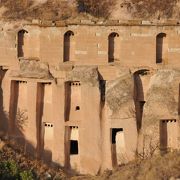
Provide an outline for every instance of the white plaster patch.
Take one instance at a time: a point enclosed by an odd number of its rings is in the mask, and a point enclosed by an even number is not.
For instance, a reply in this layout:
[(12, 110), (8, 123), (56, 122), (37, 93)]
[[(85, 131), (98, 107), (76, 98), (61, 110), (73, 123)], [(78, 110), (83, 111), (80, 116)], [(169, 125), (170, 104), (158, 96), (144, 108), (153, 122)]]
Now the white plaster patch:
[(98, 51), (98, 55), (107, 55), (107, 52), (105, 51)]
[(180, 48), (168, 48), (168, 52), (173, 53), (180, 53)]
[(78, 129), (77, 127), (73, 128), (71, 130), (71, 135), (70, 140), (79, 140), (79, 136)]
[(77, 50), (75, 52), (76, 55), (87, 55), (87, 51), (83, 51)]
[(143, 20), (142, 23), (144, 25), (150, 25), (151, 23), (151, 22), (147, 20)]
[(101, 33), (96, 33), (96, 36), (101, 36)]
[(52, 123), (44, 123), (44, 138), (47, 140), (53, 140), (53, 138), (54, 128)]
[(139, 33), (132, 33), (129, 35), (136, 37), (148, 37), (152, 36), (152, 34), (146, 33), (147, 34)]

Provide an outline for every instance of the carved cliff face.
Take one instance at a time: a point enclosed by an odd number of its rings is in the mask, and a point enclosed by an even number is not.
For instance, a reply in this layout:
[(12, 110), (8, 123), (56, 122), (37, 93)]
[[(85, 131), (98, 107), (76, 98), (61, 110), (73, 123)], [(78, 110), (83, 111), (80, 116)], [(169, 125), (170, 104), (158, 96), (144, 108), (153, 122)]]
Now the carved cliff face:
[(147, 100), (144, 109), (143, 123), (145, 127), (151, 125), (155, 122), (160, 119), (168, 118), (175, 118), (178, 114), (178, 104), (176, 96), (178, 89), (180, 77), (180, 72), (176, 70), (164, 69), (166, 70), (160, 70), (153, 76), (152, 77), (149, 85), (149, 89), (147, 93)]

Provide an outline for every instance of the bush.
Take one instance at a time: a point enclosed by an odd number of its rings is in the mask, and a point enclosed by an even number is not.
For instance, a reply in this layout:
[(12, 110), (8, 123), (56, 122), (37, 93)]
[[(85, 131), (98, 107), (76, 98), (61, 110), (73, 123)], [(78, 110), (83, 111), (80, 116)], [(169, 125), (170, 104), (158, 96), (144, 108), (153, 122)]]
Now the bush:
[(83, 12), (88, 13), (96, 17), (101, 17), (108, 18), (110, 15), (113, 9), (116, 4), (116, 0), (99, 0), (101, 1), (93, 0), (77, 0), (77, 4), (79, 12)]
[(18, 173), (18, 169), (16, 163), (13, 161), (4, 161), (0, 163), (0, 176), (2, 180), (10, 179), (15, 178), (17, 178)]
[(20, 176), (21, 180), (33, 180), (33, 175), (31, 171), (24, 171), (20, 173)]
[(8, 161), (4, 161), (0, 162), (0, 179), (3, 180), (10, 180), (14, 179), (19, 180), (34, 180), (33, 175), (31, 171), (21, 171), (15, 162), (16, 161), (10, 160)]

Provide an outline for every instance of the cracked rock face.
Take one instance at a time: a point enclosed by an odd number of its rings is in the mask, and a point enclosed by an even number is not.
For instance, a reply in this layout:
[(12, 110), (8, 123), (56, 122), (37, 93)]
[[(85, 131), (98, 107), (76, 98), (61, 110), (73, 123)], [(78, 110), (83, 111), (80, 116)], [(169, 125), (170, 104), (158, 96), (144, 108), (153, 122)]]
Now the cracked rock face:
[(30, 78), (47, 79), (51, 79), (52, 77), (49, 71), (49, 68), (47, 64), (45, 63), (43, 63), (38, 61), (30, 60), (20, 60), (20, 69), (16, 71), (12, 71), (10, 75), (10, 76), (19, 77)]

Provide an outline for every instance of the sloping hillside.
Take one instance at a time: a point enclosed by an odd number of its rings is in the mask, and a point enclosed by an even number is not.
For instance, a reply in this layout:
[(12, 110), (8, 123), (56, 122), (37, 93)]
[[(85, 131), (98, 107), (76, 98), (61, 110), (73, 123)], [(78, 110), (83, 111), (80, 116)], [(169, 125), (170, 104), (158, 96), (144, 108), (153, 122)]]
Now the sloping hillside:
[[(0, 14), (2, 18), (12, 20), (27, 19), (31, 20), (36, 18), (44, 20), (64, 20), (77, 18), (81, 18), (85, 16), (85, 18), (89, 18), (88, 14), (94, 16), (103, 18), (118, 19), (151, 19), (155, 20), (166, 19), (179, 19), (180, 15), (180, 9), (179, 11), (180, 4), (179, 0), (128, 0), (101, 0), (101, 2), (94, 0), (49, 0), (1, 0), (0, 7)], [(85, 9), (82, 5), (86, 4)]]
[[(0, 167), (4, 161), (6, 165), (8, 164), (9, 169), (6, 168), (6, 173), (9, 171), (14, 173), (15, 171), (24, 172), (31, 172), (34, 179), (58, 179), (62, 179), (67, 180), (65, 179), (78, 180), (110, 180), (108, 179), (115, 180), (145, 180), (143, 179), (150, 180), (178, 180), (180, 177), (180, 151), (171, 152), (162, 156), (160, 155), (155, 155), (147, 159), (142, 159), (136, 160), (131, 162), (126, 165), (121, 166), (112, 171), (105, 171), (102, 175), (96, 176), (80, 175), (82, 176), (75, 176), (65, 173), (61, 168), (57, 167), (52, 168), (40, 161), (36, 160), (29, 156), (24, 156), (23, 150), (11, 143), (0, 141)], [(2, 166), (0, 172), (0, 180), (3, 172)], [(27, 173), (23, 173), (24, 175), (28, 175)], [(13, 174), (8, 174), (11, 176)]]
[(125, 19), (129, 18), (136, 19), (154, 19), (152, 20), (159, 19), (157, 20), (164, 19), (179, 19), (180, 15), (180, 9), (179, 11), (180, 4), (179, 0), (135, 0), (118, 0), (117, 3), (117, 5), (115, 10), (113, 13), (113, 18), (117, 18), (117, 19), (121, 18), (125, 18)]
[(19, 20), (22, 19), (30, 19), (28, 20), (39, 18), (37, 19), (54, 20), (65, 20), (71, 17), (77, 16), (76, 15), (76, 10), (75, 6), (73, 2), (54, 0), (47, 0), (49, 1), (43, 0), (33, 0), (35, 1), (29, 0), (31, 1), (23, 0), (15, 0), (17, 1), (11, 0), (2, 0), (0, 6), (2, 12), (0, 14), (2, 14), (2, 18), (7, 19)]

